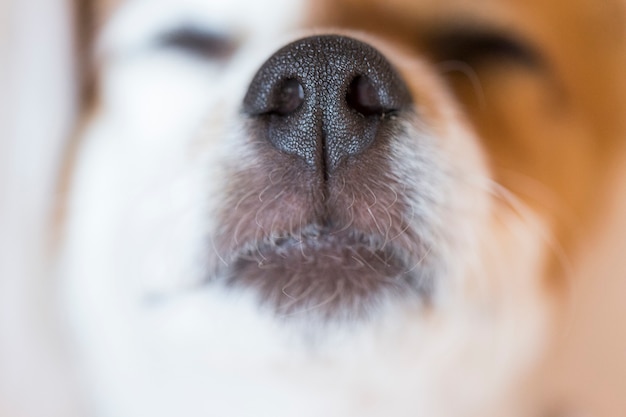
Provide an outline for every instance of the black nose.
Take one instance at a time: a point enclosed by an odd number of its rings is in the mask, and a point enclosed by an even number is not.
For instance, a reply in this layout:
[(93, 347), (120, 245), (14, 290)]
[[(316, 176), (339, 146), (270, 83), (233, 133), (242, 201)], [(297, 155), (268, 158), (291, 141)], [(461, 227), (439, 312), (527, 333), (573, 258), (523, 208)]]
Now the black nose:
[(411, 98), (405, 83), (385, 57), (370, 45), (347, 37), (335, 35), (325, 35), (305, 38), (285, 46), (268, 59), (256, 74), (244, 99), (243, 110), (263, 127), (256, 130), (278, 150), (303, 158), (306, 163), (323, 171), (325, 175), (334, 171), (346, 158), (361, 154), (380, 138), (383, 132), (396, 123), (397, 115), (411, 106)]

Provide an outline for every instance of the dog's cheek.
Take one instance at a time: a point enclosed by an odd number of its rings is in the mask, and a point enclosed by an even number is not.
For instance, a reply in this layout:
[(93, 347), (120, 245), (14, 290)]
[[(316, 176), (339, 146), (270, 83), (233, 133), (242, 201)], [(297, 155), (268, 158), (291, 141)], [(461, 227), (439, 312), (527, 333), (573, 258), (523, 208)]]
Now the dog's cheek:
[[(202, 184), (199, 157), (191, 152), (193, 140), (211, 103), (209, 98), (215, 96), (215, 85), (202, 69), (171, 60), (148, 57), (137, 61), (114, 63), (107, 71), (103, 81), (100, 114), (92, 123), (81, 150), (75, 177), (78, 183), (74, 192), (77, 216), (93, 216), (87, 223), (95, 225), (111, 222), (102, 232), (110, 234), (109, 239), (99, 236), (89, 236), (90, 242), (109, 242), (109, 251), (116, 253), (108, 262), (128, 264), (119, 266), (124, 273), (135, 277), (181, 275), (162, 267), (180, 253), (189, 252), (182, 246), (190, 239), (182, 237), (193, 233), (194, 223), (202, 219), (199, 212)], [(172, 242), (182, 242), (179, 246)]]
[[(419, 126), (429, 126), (434, 135), (423, 137), (418, 144), (405, 139), (397, 144), (398, 163), (394, 164), (399, 176), (422, 185), (416, 190), (429, 193), (435, 212), (431, 219), (436, 236), (433, 240), (444, 265), (440, 284), (444, 286), (439, 292), (437, 315), (443, 324), (437, 331), (462, 332), (472, 327), (478, 333), (483, 331), (489, 343), (478, 339), (466, 342), (466, 351), (481, 350), (489, 354), (469, 356), (467, 364), (482, 363), (485, 377), (489, 376), (502, 388), (526, 377), (541, 354), (549, 325), (549, 301), (543, 283), (551, 251), (549, 222), (545, 218), (495, 181), (490, 169), (488, 152), (462, 112), (433, 71), (413, 66), (400, 68), (411, 85), (415, 100)], [(432, 147), (428, 168), (416, 155), (416, 149), (422, 149)], [(437, 178), (435, 188), (424, 185), (424, 176)]]

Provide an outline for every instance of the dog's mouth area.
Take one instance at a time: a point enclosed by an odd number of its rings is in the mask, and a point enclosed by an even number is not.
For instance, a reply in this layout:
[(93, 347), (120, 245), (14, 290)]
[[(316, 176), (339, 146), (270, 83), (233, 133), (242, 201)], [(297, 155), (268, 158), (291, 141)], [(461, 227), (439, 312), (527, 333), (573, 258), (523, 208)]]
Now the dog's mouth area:
[(422, 263), (423, 259), (415, 259), (389, 241), (377, 236), (350, 231), (333, 232), (315, 229), (306, 233), (269, 238), (248, 244), (234, 254), (227, 270), (226, 279), (229, 286), (257, 289), (263, 305), (271, 307), (280, 316), (311, 316), (325, 318), (362, 318), (391, 296), (395, 298), (417, 293), (422, 295), (428, 290), (430, 283)]

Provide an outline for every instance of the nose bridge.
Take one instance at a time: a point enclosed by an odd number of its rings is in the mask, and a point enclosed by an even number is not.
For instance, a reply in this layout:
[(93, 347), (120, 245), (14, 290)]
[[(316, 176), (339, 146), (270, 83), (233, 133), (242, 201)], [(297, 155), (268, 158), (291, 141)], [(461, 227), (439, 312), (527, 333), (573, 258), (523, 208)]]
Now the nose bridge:
[(265, 127), (266, 138), (278, 151), (299, 156), (310, 166), (323, 171), (324, 176), (332, 174), (346, 158), (361, 154), (376, 140), (381, 124), (390, 121), (384, 116), (402, 111), (409, 107), (411, 100), (406, 86), (390, 63), (373, 47), (351, 38), (335, 35), (326, 35), (305, 38), (284, 47), (269, 58), (257, 72), (244, 99), (244, 112)]

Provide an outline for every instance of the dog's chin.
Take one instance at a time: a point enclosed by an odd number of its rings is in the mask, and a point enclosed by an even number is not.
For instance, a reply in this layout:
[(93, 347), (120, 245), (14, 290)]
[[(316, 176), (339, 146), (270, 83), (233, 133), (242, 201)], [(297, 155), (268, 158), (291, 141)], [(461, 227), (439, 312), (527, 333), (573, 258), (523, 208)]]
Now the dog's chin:
[(302, 318), (328, 320), (360, 320), (368, 317), (387, 300), (409, 298), (420, 300), (424, 299), (432, 284), (428, 274), (424, 257), (415, 257), (383, 237), (361, 233), (353, 230), (334, 231), (311, 227), (304, 233), (286, 235), (248, 243), (235, 253), (223, 272), (228, 286), (255, 290), (262, 304), (269, 307), (280, 317)]

